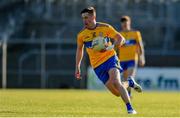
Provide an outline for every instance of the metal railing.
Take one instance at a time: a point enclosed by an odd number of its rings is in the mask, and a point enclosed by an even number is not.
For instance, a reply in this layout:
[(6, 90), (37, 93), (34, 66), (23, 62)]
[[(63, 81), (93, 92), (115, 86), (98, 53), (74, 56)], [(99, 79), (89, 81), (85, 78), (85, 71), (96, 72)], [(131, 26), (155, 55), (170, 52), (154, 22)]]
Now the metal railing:
[[(8, 53), (7, 52), (7, 48), (9, 44), (15, 44), (13, 45), (20, 44), (29, 44), (40, 45), (40, 49), (31, 49), (28, 51), (23, 53), (18, 59), (18, 71), (16, 70), (13, 71), (12, 69), (8, 70), (10, 72), (16, 72), (18, 75), (18, 82), (20, 86), (22, 84), (23, 76), (24, 75), (40, 75), (41, 77), (41, 88), (45, 88), (46, 86), (46, 81), (49, 76), (53, 74), (54, 75), (70, 75), (74, 74), (74, 69), (70, 70), (63, 70), (63, 68), (59, 68), (58, 70), (50, 70), (46, 71), (46, 58), (47, 56), (60, 55), (75, 55), (75, 49), (68, 48), (70, 49), (66, 50), (61, 50), (61, 48), (55, 49), (46, 49), (46, 46), (50, 44), (60, 45), (69, 44), (74, 44), (74, 42), (67, 40), (69, 39), (63, 40), (53, 40), (47, 39), (25, 40), (10, 40), (4, 39), (2, 43), (2, 83), (2, 87), (5, 88), (7, 87), (7, 57)], [(32, 56), (38, 58), (39, 58), (40, 62), (42, 63), (38, 63), (37, 61), (38, 59), (36, 59), (35, 65), (39, 64), (40, 68), (39, 70), (36, 66), (36, 69), (25, 69), (23, 68), (26, 63), (25, 64), (26, 60), (27, 60), (32, 57)], [(40, 55), (40, 57), (38, 56), (36, 55)]]
[[(70, 75), (74, 74), (74, 70), (68, 70), (64, 71), (63, 69), (54, 70), (50, 70), (46, 71), (46, 67), (45, 56), (54, 55), (73, 55), (74, 53), (74, 51), (72, 50), (68, 51), (64, 51), (52, 50), (45, 51), (45, 54), (42, 53), (38, 50), (31, 50), (31, 51), (24, 53), (20, 58), (18, 64), (19, 65), (18, 68), (19, 71), (18, 76), (19, 84), (20, 86), (22, 84), (23, 76), (24, 75), (28, 74), (26, 75), (32, 74), (30, 75), (36, 74), (34, 75), (39, 74), (41, 75), (41, 88), (45, 88), (46, 86), (46, 81), (44, 80), (47, 80), (48, 76), (52, 74), (57, 75)], [(33, 69), (28, 70), (24, 70), (23, 67), (24, 63), (26, 60), (27, 59), (31, 57), (29, 56), (33, 56), (35, 55), (41, 55), (41, 62), (43, 62), (39, 65), (41, 65), (41, 69), (39, 71), (38, 69), (32, 70)], [(38, 64), (37, 62), (36, 65)]]

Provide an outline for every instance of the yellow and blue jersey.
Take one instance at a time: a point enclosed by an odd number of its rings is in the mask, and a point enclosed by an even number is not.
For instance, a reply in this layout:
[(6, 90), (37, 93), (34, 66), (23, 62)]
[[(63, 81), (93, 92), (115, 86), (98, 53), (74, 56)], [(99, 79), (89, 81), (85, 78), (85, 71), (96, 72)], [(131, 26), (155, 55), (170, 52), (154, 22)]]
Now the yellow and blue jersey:
[[(117, 54), (116, 53), (114, 49), (105, 51), (106, 52), (101, 52), (93, 50), (92, 47), (92, 43), (93, 39), (99, 36), (105, 37), (112, 38), (114, 39), (117, 34), (119, 34), (119, 32), (118, 32), (111, 26), (109, 24), (97, 22), (96, 27), (97, 28), (91, 29), (93, 30), (85, 28), (78, 34), (77, 38), (77, 42), (78, 46), (80, 44), (85, 46), (86, 48), (86, 50), (89, 56), (90, 62), (93, 68), (95, 68), (99, 66), (113, 56)], [(109, 41), (108, 45), (112, 45), (110, 41)]]
[(121, 31), (120, 34), (124, 37), (126, 41), (124, 45), (119, 48), (119, 57), (120, 61), (124, 62), (123, 61), (137, 60), (138, 58), (138, 44), (142, 39), (141, 35), (139, 31), (131, 30), (133, 31)]

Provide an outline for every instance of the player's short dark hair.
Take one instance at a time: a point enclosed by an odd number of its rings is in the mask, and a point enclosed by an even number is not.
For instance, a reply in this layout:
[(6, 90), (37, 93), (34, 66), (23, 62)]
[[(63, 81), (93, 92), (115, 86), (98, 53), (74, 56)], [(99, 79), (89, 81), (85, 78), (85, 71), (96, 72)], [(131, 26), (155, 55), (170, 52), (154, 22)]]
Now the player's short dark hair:
[(121, 22), (125, 22), (130, 21), (131, 23), (131, 18), (128, 16), (122, 16), (120, 20)]
[(82, 15), (83, 13), (87, 13), (92, 15), (96, 15), (96, 11), (94, 7), (86, 7), (88, 8), (84, 8), (81, 12), (80, 14)]

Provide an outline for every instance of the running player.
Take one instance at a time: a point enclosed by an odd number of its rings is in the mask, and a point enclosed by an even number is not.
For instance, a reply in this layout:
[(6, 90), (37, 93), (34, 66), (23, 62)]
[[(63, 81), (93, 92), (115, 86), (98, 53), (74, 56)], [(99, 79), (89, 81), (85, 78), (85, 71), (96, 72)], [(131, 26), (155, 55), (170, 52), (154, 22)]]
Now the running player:
[[(91, 65), (93, 68), (95, 72), (98, 77), (112, 93), (116, 96), (121, 96), (121, 97), (126, 105), (128, 113), (131, 114), (136, 114), (136, 111), (132, 108), (128, 94), (126, 88), (123, 86), (127, 85), (133, 88), (137, 88), (141, 89), (137, 83), (132, 79), (129, 80), (123, 85), (120, 79), (120, 67), (119, 63), (118, 58), (116, 55), (116, 53), (113, 48), (109, 49), (107, 48), (109, 47), (116, 46), (120, 46), (124, 43), (124, 39), (119, 32), (116, 31), (113, 27), (108, 24), (104, 23), (96, 22), (96, 12), (94, 8), (93, 7), (89, 7), (84, 9), (81, 11), (81, 16), (83, 20), (84, 26), (84, 28), (79, 33), (77, 37), (77, 42), (76, 61), (76, 65), (75, 76), (77, 80), (81, 80), (81, 72), (80, 68), (82, 57), (83, 59), (84, 47), (85, 47), (89, 57)], [(109, 46), (105, 49), (101, 51), (97, 51), (93, 50), (92, 43), (92, 42), (95, 38), (100, 36), (102, 37), (106, 37), (114, 39), (114, 43), (113, 44), (109, 43)]]
[[(121, 35), (126, 39), (126, 41), (124, 45), (120, 47), (119, 48), (118, 52), (119, 52), (118, 56), (120, 60), (120, 64), (123, 70), (123, 77), (126, 82), (129, 78), (130, 79), (136, 78), (135, 77), (136, 72), (137, 68), (138, 61), (140, 66), (144, 66), (145, 63), (144, 48), (142, 40), (141, 33), (139, 31), (131, 29), (131, 20), (129, 16), (122, 16), (121, 19), (121, 25), (122, 31), (120, 31)], [(131, 94), (131, 89), (129, 86), (128, 89), (127, 88), (130, 97), (132, 97)]]

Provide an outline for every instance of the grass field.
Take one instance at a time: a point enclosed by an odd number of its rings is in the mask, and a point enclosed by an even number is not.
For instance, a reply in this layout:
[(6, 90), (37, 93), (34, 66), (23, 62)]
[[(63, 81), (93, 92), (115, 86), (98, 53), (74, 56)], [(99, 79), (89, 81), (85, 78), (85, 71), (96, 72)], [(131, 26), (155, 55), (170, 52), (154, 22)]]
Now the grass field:
[[(45, 116), (49, 116), (47, 117), (54, 116), (90, 116), (88, 117), (96, 116), (94, 117), (100, 116), (104, 116), (108, 117), (111, 116), (122, 117), (131, 116), (133, 115), (127, 115), (125, 107), (121, 99), (112, 95), (106, 91), (99, 91), (77, 90), (0, 90), (0, 117), (5, 116)], [(144, 116), (142, 117), (150, 116), (171, 117), (176, 116), (180, 117), (180, 93), (176, 92), (146, 92), (139, 94), (134, 92), (133, 104), (134, 108), (138, 111), (138, 114), (133, 116)]]

